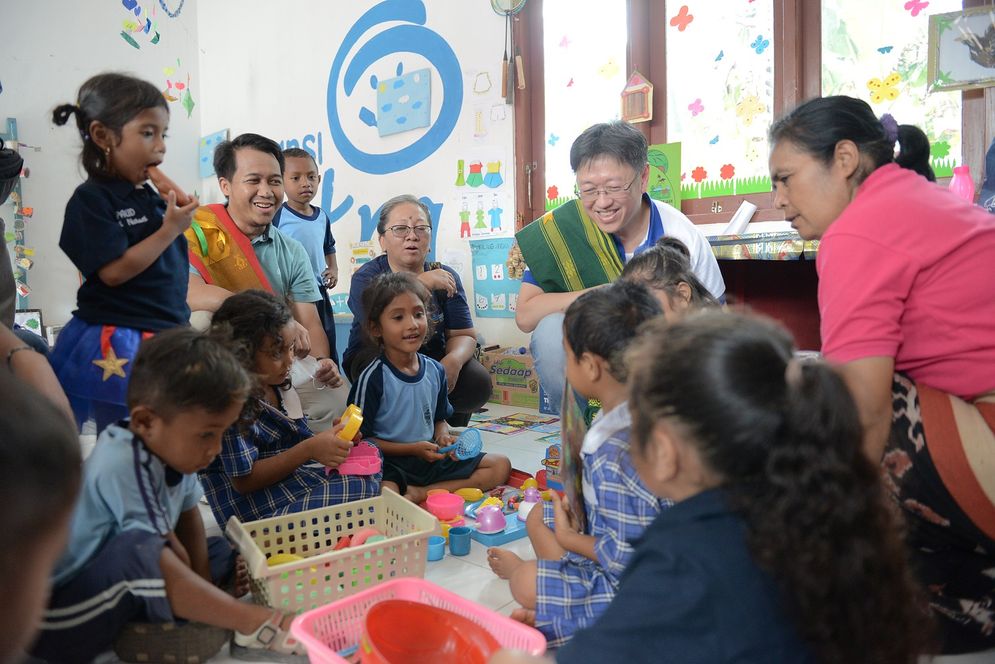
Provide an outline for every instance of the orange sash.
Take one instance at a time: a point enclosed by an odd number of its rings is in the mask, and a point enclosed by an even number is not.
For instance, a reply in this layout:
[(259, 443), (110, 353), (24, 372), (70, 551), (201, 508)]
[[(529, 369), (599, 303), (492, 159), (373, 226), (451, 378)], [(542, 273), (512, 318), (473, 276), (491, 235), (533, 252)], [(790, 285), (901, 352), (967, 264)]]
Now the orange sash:
[(199, 207), (195, 212), (193, 222), (184, 234), (188, 242), (190, 262), (206, 283), (219, 286), (233, 292), (239, 292), (253, 288), (262, 289), (272, 292), (272, 288), (258, 260), (248, 237), (238, 229), (224, 205), (213, 204)]

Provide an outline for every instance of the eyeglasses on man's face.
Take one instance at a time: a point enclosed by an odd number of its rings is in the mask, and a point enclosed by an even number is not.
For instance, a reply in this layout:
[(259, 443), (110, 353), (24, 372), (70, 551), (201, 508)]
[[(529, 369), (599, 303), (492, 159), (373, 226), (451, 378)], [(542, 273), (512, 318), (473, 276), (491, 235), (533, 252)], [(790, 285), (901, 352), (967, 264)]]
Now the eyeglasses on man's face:
[(431, 234), (431, 225), (417, 225), (413, 226), (407, 225), (394, 225), (387, 228), (396, 238), (404, 238), (410, 235), (413, 230), (418, 237), (426, 237)]
[(579, 196), (582, 200), (591, 201), (595, 200), (602, 195), (615, 199), (626, 197), (635, 181), (639, 176), (638, 172), (627, 185), (621, 186), (607, 186), (599, 189), (592, 187), (580, 189), (575, 185), (574, 191), (575, 195)]

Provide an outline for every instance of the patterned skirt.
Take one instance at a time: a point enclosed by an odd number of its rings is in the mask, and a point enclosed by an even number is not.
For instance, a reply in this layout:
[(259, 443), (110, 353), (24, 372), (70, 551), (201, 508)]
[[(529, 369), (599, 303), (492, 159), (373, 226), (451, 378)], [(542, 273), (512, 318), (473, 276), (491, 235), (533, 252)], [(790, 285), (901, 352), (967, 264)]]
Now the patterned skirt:
[(60, 333), (50, 359), (53, 369), (69, 399), (79, 426), (100, 409), (120, 410), (126, 414), (126, 391), (134, 358), (142, 340), (152, 334), (130, 328), (90, 324), (74, 316)]
[(905, 517), (906, 533), (914, 570), (929, 592), (929, 602), (941, 630), (943, 654), (955, 654), (981, 651), (995, 647), (995, 540), (985, 531), (991, 528), (990, 516), (995, 509), (982, 489), (991, 478), (992, 468), (986, 469), (987, 477), (972, 472), (970, 448), (989, 444), (995, 419), (995, 404), (970, 404), (927, 387), (918, 386), (903, 374), (896, 374), (893, 383), (893, 420), (891, 434), (882, 462), (885, 482)]

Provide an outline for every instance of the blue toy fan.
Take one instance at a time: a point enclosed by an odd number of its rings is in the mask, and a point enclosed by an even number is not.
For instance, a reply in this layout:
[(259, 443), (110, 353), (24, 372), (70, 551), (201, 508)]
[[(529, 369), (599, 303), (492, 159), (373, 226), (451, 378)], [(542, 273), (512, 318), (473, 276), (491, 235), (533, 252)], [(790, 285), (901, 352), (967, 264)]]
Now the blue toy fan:
[(460, 460), (466, 460), (476, 456), (482, 451), (483, 442), (480, 434), (477, 429), (470, 428), (461, 433), (454, 444), (438, 449), (438, 453), (443, 454), (453, 451), (456, 457)]

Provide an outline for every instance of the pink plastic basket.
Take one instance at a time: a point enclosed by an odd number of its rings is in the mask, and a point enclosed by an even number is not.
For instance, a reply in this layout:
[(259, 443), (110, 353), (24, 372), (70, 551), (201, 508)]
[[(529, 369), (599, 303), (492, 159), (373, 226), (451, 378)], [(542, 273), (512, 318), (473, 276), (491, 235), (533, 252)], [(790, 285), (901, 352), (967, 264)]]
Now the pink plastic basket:
[(360, 642), (364, 619), (371, 606), (383, 600), (400, 599), (419, 602), (454, 612), (471, 620), (488, 630), (502, 647), (522, 650), (534, 655), (542, 655), (546, 649), (546, 638), (536, 630), (459, 596), (423, 579), (404, 577), (385, 582), (351, 596), (303, 613), (294, 620), (291, 629), (293, 636), (305, 644), (311, 664), (348, 664), (347, 660), (336, 653), (354, 647)]

